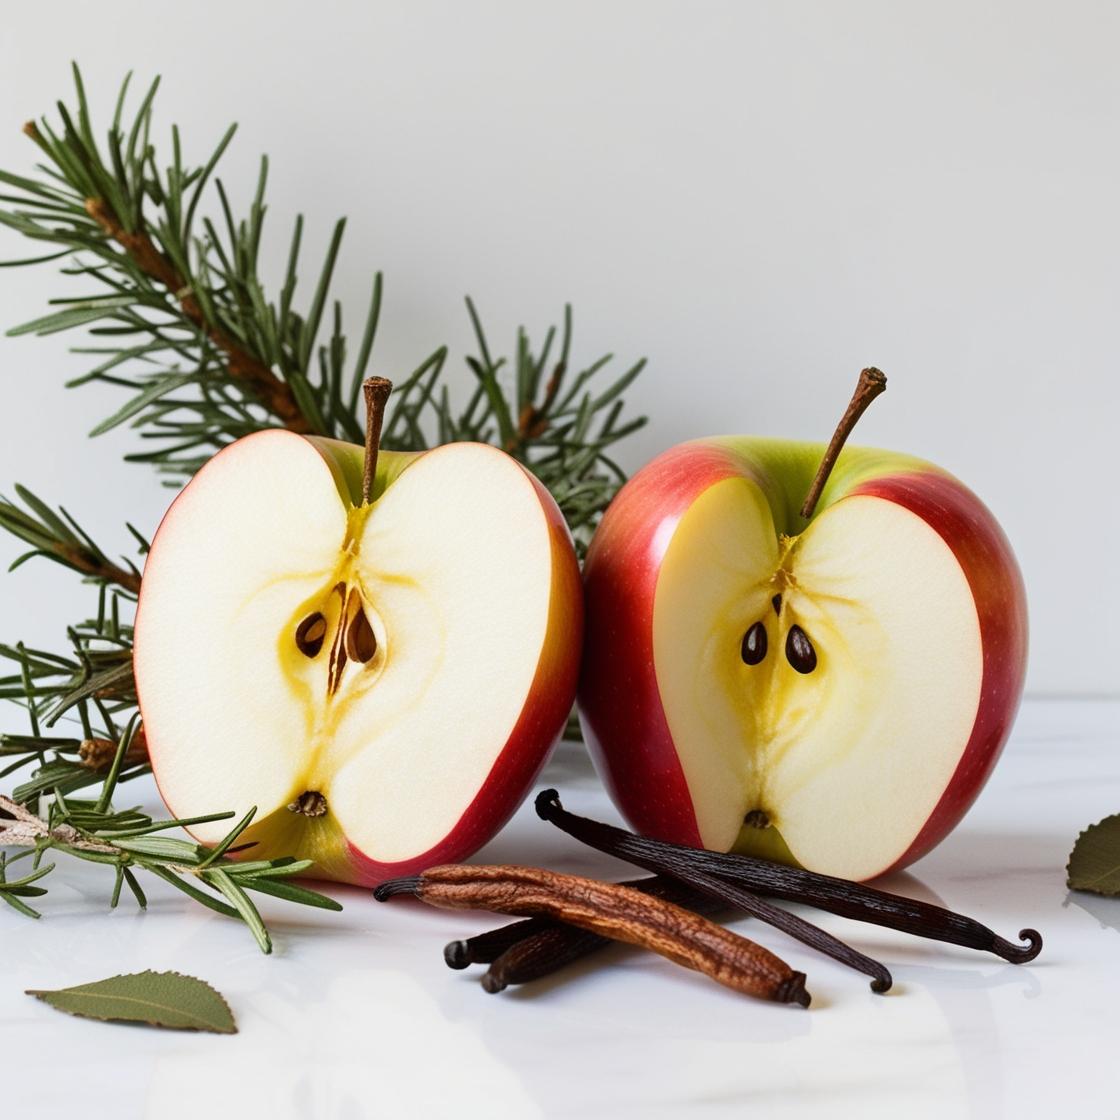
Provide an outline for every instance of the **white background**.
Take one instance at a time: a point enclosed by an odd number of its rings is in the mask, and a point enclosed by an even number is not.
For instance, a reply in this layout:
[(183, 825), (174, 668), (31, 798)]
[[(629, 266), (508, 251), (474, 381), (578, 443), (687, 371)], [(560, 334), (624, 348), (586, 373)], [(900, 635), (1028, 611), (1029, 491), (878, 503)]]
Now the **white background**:
[[(19, 127), (67, 92), (69, 58), (80, 60), (104, 124), (122, 73), (163, 74), (159, 121), (182, 125), (188, 158), (201, 162), (232, 118), (243, 126), (222, 174), (242, 205), (261, 150), (273, 157), (271, 259), (280, 258), (292, 215), (305, 209), (316, 250), (338, 214), (352, 219), (338, 275), (352, 321), (365, 303), (371, 270), (384, 269), (388, 285), (376, 371), (398, 377), (443, 340), (461, 352), (468, 340), (461, 299), (469, 291), (503, 343), (522, 320), (539, 334), (569, 299), (577, 313), (577, 357), (650, 357), (632, 402), (654, 420), (621, 457), (632, 468), (676, 440), (725, 430), (826, 438), (862, 364), (880, 364), (892, 387), (861, 424), (861, 439), (935, 459), (971, 484), (1001, 518), (1025, 569), (1034, 625), (1030, 688), (1037, 694), (1116, 694), (1120, 640), (1115, 475), (1120, 245), (1118, 211), (1120, 73), (1115, 64), (1120, 7), (1105, 3), (376, 3), (77, 3), (6, 5), (0, 37), (0, 168), (29, 172), (35, 152)], [(105, 390), (63, 391), (62, 381), (86, 369), (63, 337), (0, 339), (0, 490), (19, 480), (68, 507), (105, 540), (126, 548), (125, 517), (150, 532), (169, 496), (144, 467), (119, 462), (135, 445), (127, 431), (87, 443), (83, 435), (119, 398)], [(0, 635), (53, 642), (80, 604), (73, 579), (38, 565), (0, 582)], [(61, 288), (55, 265), (0, 271), (0, 322), (6, 327), (42, 313)], [(0, 258), (29, 256), (29, 246), (4, 231)], [(0, 562), (18, 552), (0, 540)]]

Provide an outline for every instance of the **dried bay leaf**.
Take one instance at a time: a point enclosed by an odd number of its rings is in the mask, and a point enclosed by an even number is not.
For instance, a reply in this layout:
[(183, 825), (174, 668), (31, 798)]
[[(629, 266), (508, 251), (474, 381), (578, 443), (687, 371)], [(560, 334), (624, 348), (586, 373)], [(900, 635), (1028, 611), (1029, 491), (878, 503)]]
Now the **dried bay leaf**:
[(1071, 853), (1067, 867), (1067, 885), (1072, 889), (1113, 896), (1120, 895), (1120, 814), (1111, 816), (1088, 828), (1079, 836)]
[(232, 1013), (221, 994), (204, 981), (174, 972), (146, 972), (127, 974), (59, 990), (27, 990), (29, 994), (68, 1014), (108, 1021), (133, 1022), (171, 1029), (204, 1031), (229, 1034), (238, 1032)]

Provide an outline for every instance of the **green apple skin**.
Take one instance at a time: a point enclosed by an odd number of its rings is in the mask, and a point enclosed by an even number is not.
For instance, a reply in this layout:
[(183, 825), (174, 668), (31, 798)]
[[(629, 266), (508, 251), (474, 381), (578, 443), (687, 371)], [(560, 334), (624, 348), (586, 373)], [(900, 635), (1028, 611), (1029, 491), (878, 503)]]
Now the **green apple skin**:
[[(585, 643), (578, 702), (584, 734), (593, 758), (617, 806), (637, 832), (665, 840), (703, 848), (700, 825), (666, 716), (654, 655), (654, 603), (664, 557), (683, 516), (708, 488), (729, 478), (748, 478), (761, 490), (779, 532), (794, 538), (809, 526), (798, 511), (823, 455), (824, 445), (750, 437), (712, 437), (679, 445), (662, 454), (633, 476), (610, 505), (590, 546), (584, 569)], [(955, 827), (983, 787), (1009, 734), (1021, 697), (1027, 655), (1027, 609), (1022, 579), (1008, 541), (989, 510), (962, 483), (932, 464), (898, 453), (854, 447), (842, 451), (812, 518), (856, 496), (873, 497), (913, 512), (941, 536), (961, 566), (974, 600), (982, 646), (982, 679), (972, 729), (952, 777), (925, 822), (903, 849), (885, 855), (880, 865), (857, 876), (865, 879), (907, 866), (933, 848)], [(781, 844), (762, 855), (791, 860)]]
[[(548, 599), (546, 637), (521, 713), (476, 795), (444, 838), (416, 858), (394, 861), (377, 860), (362, 850), (335, 826), (323, 832), (310, 849), (295, 851), (295, 856), (315, 859), (315, 877), (368, 886), (433, 865), (465, 860), (497, 833), (523, 801), (561, 733), (572, 708), (577, 683), (583, 619), (583, 607), (578, 564), (566, 522), (549, 492), (529, 471), (523, 471), (535, 491), (548, 527), (552, 578)], [(364, 449), (338, 440), (271, 430), (247, 436), (222, 450), (202, 471), (224, 457), (232, 460), (256, 440), (304, 440), (314, 446), (329, 470), (344, 506), (355, 510), (362, 506)], [(163, 562), (158, 530), (147, 559), (136, 621), (136, 674), (141, 713), (145, 714), (147, 617), (145, 591), (149, 584), (148, 573)], [(379, 452), (372, 496), (374, 502), (426, 455), (437, 455), (454, 444), (419, 453)], [(161, 784), (161, 759), (181, 746), (162, 737), (159, 723), (145, 717), (145, 731), (156, 783), (171, 812), (175, 812), (174, 799)], [(287, 854), (287, 837), (265, 825), (253, 825), (243, 836), (256, 844), (249, 858), (267, 858)], [(160, 528), (174, 520), (182, 493), (166, 514)], [(283, 502), (283, 494), (262, 494), (262, 501)]]

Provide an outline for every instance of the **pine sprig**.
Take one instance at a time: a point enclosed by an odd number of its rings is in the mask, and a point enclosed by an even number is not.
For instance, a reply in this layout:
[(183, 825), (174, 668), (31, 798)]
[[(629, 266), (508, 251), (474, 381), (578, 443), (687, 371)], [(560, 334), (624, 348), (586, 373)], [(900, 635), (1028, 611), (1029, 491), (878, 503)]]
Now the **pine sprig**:
[[(382, 309), (383, 277), (375, 273), (357, 346), (352, 348), (344, 329), (341, 303), (330, 294), (346, 221), (336, 222), (306, 303), (297, 308), (305, 220), (298, 216), (288, 238), (287, 265), (274, 296), (260, 269), (269, 167), (264, 157), (247, 215), (239, 218), (216, 170), (237, 129), (231, 124), (204, 162), (186, 163), (179, 129), (171, 127), (171, 159), (159, 158), (153, 137), (156, 78), (131, 114), (127, 114), (129, 79), (124, 82), (105, 139), (97, 137), (79, 69), (74, 66), (75, 104), (57, 103), (57, 125), (45, 118), (24, 127), (43, 155), (36, 179), (0, 170), (0, 222), (52, 251), (11, 265), (65, 259), (64, 271), (93, 285), (86, 295), (51, 300), (52, 312), (11, 329), (10, 334), (50, 334), (82, 327), (97, 345), (78, 348), (94, 360), (92, 368), (70, 384), (107, 383), (129, 391), (126, 402), (92, 429), (96, 435), (128, 422), (153, 447), (126, 457), (152, 464), (176, 485), (220, 447), (252, 431), (274, 426), (361, 442), (360, 385), (370, 367)], [(442, 379), (449, 351), (440, 345), (402, 382), (382, 442), (393, 450), (423, 450), (433, 443), (473, 438), (497, 444), (533, 469), (553, 492), (581, 546), (624, 476), (607, 451), (645, 421), (623, 418), (622, 395), (644, 367), (639, 361), (611, 384), (598, 388), (610, 355), (571, 372), (572, 314), (566, 307), (561, 329), (550, 328), (538, 350), (519, 329), (513, 360), (494, 356), (473, 303), (467, 303), (479, 353), (465, 359), (477, 382), (464, 407), (454, 405)]]
[[(307, 301), (297, 301), (305, 221), (296, 217), (280, 286), (272, 297), (260, 269), (269, 167), (265, 156), (247, 214), (239, 218), (215, 169), (236, 133), (232, 125), (202, 163), (186, 164), (179, 130), (171, 127), (171, 160), (158, 157), (152, 131), (157, 78), (126, 120), (129, 78), (123, 83), (105, 139), (97, 140), (80, 72), (74, 67), (75, 103), (57, 105), (57, 126), (45, 118), (24, 127), (43, 155), (35, 178), (0, 170), (0, 223), (48, 249), (29, 258), (0, 262), (0, 267), (62, 261), (62, 272), (90, 283), (86, 295), (50, 300), (51, 312), (8, 331), (12, 335), (88, 330), (91, 368), (69, 384), (106, 383), (127, 392), (126, 401), (94, 427), (93, 436), (127, 423), (150, 448), (125, 458), (150, 463), (177, 486), (221, 447), (253, 431), (274, 427), (362, 442), (359, 391), (371, 364), (382, 309), (383, 278), (375, 273), (356, 348), (348, 344), (340, 301), (330, 294), (346, 220), (337, 221)], [(30, 903), (55, 865), (40, 863), (47, 851), (113, 867), (112, 907), (126, 886), (142, 908), (147, 903), (138, 872), (154, 875), (201, 904), (246, 923), (266, 953), (272, 943), (249, 892), (336, 910), (334, 901), (289, 881), (310, 868), (309, 861), (232, 859), (250, 813), (213, 850), (162, 833), (206, 820), (155, 819), (135, 809), (116, 810), (111, 803), (119, 784), (150, 772), (132, 672), (132, 617), (141, 584), (139, 566), (105, 552), (67, 512), (16, 486), (17, 502), (0, 498), (0, 527), (30, 546), (11, 567), (40, 556), (66, 567), (97, 588), (97, 614), (69, 628), (66, 654), (0, 643), (0, 696), (24, 707), (30, 727), (26, 733), (0, 734), (0, 780), (30, 765), (31, 775), (0, 801), (0, 845), (24, 849), (9, 859), (0, 851), (0, 899), (25, 916), (39, 917)], [(609, 451), (645, 420), (624, 417), (622, 396), (645, 366), (639, 361), (604, 387), (610, 354), (582, 367), (572, 361), (572, 309), (536, 348), (519, 328), (513, 359), (495, 355), (472, 301), (466, 301), (478, 353), (465, 359), (475, 383), (464, 406), (453, 402), (443, 379), (449, 350), (440, 345), (397, 385), (382, 437), (383, 447), (413, 451), (457, 439), (495, 443), (533, 470), (556, 498), (581, 551), (624, 476)], [(28, 873), (10, 871), (24, 857), (34, 861)], [(142, 556), (146, 540), (129, 524)], [(74, 797), (93, 786), (96, 798)]]
[[(313, 861), (288, 858), (255, 861), (229, 858), (238, 839), (255, 817), (255, 809), (244, 815), (215, 847), (208, 848), (183, 839), (161, 835), (167, 831), (234, 817), (234, 813), (156, 820), (137, 809), (115, 810), (111, 800), (119, 782), (130, 776), (128, 760), (140, 719), (135, 714), (121, 734), (97, 799), (72, 799), (58, 782), (53, 785), (47, 810), (32, 810), (19, 789), (12, 798), (0, 796), (0, 846), (25, 849), (12, 858), (0, 854), (0, 899), (28, 918), (41, 916), (25, 899), (46, 894), (46, 888), (36, 884), (54, 869), (55, 864), (39, 865), (47, 850), (113, 868), (115, 875), (109, 906), (116, 907), (126, 884), (141, 909), (148, 904), (136, 871), (151, 873), (202, 905), (247, 924), (263, 953), (271, 952), (271, 938), (249, 891), (320, 908), (340, 911), (341, 905), (326, 896), (287, 880), (310, 870)], [(10, 869), (18, 860), (33, 857), (32, 872), (11, 878)], [(61, 753), (69, 747), (69, 742), (52, 747)]]
[[(14, 489), (24, 508), (0, 495), (0, 527), (33, 547), (10, 564), (9, 571), (13, 571), (32, 557), (44, 556), (82, 575), (92, 582), (114, 585), (135, 596), (139, 590), (141, 578), (138, 566), (126, 559), (123, 566), (110, 559), (64, 508), (53, 509), (25, 487), (17, 484)], [(133, 526), (127, 525), (143, 552), (147, 552), (148, 542)]]

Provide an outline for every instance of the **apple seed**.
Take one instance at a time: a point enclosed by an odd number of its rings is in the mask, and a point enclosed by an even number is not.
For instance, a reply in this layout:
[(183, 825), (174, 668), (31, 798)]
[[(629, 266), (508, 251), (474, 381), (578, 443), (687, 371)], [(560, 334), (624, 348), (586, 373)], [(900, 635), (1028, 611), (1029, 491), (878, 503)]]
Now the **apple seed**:
[(817, 665), (817, 656), (814, 648), (809, 638), (802, 628), (795, 624), (789, 630), (786, 643), (786, 657), (792, 668), (799, 673), (806, 674), (813, 672)]
[(746, 665), (757, 665), (764, 659), (767, 651), (768, 641), (767, 634), (764, 624), (760, 621), (756, 621), (747, 631), (742, 641), (741, 648), (741, 658)]
[(326, 634), (326, 620), (320, 612), (315, 612), (304, 618), (297, 628), (295, 638), (296, 645), (300, 652), (309, 658), (315, 658), (321, 650)]
[(357, 591), (351, 590), (348, 609), (354, 611), (346, 631), (345, 645), (347, 657), (351, 660), (364, 664), (373, 659), (377, 649), (377, 641), (370, 623), (363, 608), (360, 596)]

